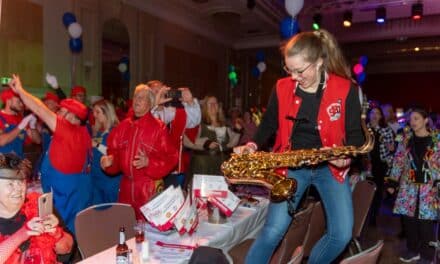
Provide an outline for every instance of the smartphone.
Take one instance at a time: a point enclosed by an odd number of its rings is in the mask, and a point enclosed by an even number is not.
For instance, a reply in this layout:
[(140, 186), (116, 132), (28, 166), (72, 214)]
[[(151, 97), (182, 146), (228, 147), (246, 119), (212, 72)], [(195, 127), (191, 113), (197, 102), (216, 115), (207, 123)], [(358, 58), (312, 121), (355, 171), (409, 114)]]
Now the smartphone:
[(53, 193), (51, 192), (47, 193), (45, 193), (41, 195), (38, 199), (38, 205), (39, 217), (43, 218), (44, 217), (53, 213)]

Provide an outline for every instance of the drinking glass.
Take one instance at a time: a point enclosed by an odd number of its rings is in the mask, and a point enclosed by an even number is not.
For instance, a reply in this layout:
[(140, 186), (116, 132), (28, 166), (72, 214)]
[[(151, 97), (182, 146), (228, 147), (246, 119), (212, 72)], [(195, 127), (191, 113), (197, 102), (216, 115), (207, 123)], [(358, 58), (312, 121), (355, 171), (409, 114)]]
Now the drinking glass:
[(21, 259), (21, 264), (44, 264), (43, 258), (42, 257), (42, 253), (40, 249), (38, 248), (30, 248), (23, 252)]
[(135, 225), (134, 227), (135, 233), (135, 239), (136, 243), (142, 243), (145, 239), (145, 226), (146, 222), (142, 220), (138, 220)]

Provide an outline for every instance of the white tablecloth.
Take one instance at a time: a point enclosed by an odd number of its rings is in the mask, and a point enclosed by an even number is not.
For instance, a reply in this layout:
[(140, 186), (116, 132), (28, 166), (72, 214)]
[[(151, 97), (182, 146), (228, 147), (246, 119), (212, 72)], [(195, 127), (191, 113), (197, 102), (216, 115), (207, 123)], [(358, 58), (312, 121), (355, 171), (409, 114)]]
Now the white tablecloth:
[[(150, 245), (150, 257), (147, 263), (155, 264), (156, 263), (173, 263), (187, 263), (193, 251), (181, 248), (163, 247), (156, 244), (157, 241), (174, 245), (197, 246), (204, 245), (222, 249), (226, 253), (230, 248), (246, 239), (255, 237), (262, 227), (264, 223), (269, 201), (263, 198), (258, 206), (251, 208), (239, 206), (230, 218), (228, 218), (226, 224), (214, 224), (208, 223), (206, 210), (200, 213), (200, 223), (195, 233), (191, 236), (186, 234), (181, 236), (175, 232), (167, 235), (162, 233), (149, 231), (146, 235)], [(115, 263), (115, 246), (79, 262), (83, 264), (98, 263), (100, 264), (105, 263)], [(141, 263), (139, 261), (134, 238), (127, 241), (129, 248), (133, 250), (133, 264)]]

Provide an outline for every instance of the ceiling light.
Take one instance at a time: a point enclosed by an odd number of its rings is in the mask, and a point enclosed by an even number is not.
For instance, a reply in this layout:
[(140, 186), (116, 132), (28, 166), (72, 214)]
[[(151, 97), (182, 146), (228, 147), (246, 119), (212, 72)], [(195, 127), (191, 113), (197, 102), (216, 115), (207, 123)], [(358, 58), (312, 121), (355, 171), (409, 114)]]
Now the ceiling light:
[(414, 20), (420, 20), (422, 18), (423, 14), (423, 4), (421, 3), (416, 3), (412, 5), (411, 19), (412, 18)]
[(321, 26), (322, 16), (320, 13), (316, 13), (313, 17), (313, 21), (312, 28), (315, 30), (319, 30)]
[(350, 11), (346, 11), (343, 15), (343, 26), (346, 27), (350, 27), (352, 24), (352, 12)]
[(386, 11), (385, 7), (380, 7), (376, 9), (376, 21), (377, 23), (382, 24), (385, 22), (386, 18)]

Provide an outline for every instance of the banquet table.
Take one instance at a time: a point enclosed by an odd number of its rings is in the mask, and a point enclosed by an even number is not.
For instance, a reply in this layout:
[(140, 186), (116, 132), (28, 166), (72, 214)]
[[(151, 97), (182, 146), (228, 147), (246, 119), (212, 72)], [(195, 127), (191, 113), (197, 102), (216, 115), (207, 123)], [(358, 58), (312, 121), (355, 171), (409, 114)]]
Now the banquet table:
[[(139, 253), (140, 245), (136, 245), (134, 238), (128, 240), (127, 245), (132, 251), (132, 264), (159, 263), (176, 264), (188, 262), (195, 247), (200, 246), (208, 246), (222, 249), (225, 254), (226, 252), (235, 245), (248, 238), (254, 238), (263, 226), (267, 212), (269, 201), (264, 198), (259, 198), (260, 202), (256, 205), (252, 206), (239, 206), (224, 224), (214, 224), (208, 222), (207, 210), (203, 210), (199, 212), (199, 225), (195, 233), (191, 235), (185, 234), (180, 236), (177, 232), (167, 233), (162, 233), (152, 228), (147, 228), (146, 237), (148, 240), (150, 249), (149, 254), (150, 256), (147, 262), (142, 262), (139, 258)], [(86, 264), (97, 263), (116, 263), (115, 254), (115, 246), (103, 251), (78, 263)]]

